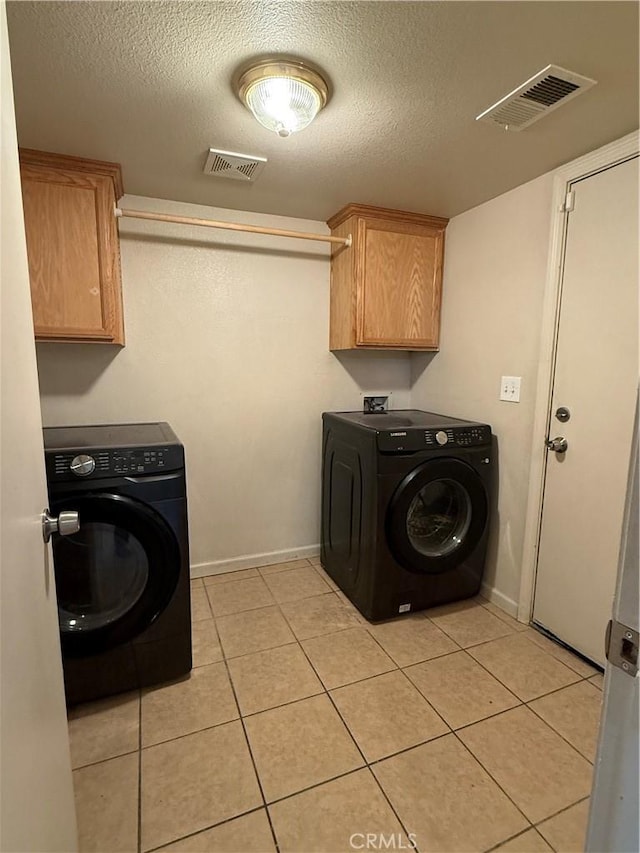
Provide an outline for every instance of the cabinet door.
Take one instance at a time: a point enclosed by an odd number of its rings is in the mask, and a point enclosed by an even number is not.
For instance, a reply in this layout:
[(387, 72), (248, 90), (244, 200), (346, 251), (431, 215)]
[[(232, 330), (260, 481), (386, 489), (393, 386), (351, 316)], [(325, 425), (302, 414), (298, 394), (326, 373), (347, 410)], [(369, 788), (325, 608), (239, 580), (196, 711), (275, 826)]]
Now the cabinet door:
[(115, 194), (112, 180), (106, 176), (36, 166), (22, 165), (22, 187), (35, 332), (37, 340), (82, 340), (100, 342), (123, 343), (118, 238), (114, 213)]
[(441, 229), (391, 221), (362, 219), (359, 223), (358, 244), (360, 248), (358, 283), (357, 345), (400, 347), (411, 349), (437, 349), (439, 340), (442, 264), (444, 233)]

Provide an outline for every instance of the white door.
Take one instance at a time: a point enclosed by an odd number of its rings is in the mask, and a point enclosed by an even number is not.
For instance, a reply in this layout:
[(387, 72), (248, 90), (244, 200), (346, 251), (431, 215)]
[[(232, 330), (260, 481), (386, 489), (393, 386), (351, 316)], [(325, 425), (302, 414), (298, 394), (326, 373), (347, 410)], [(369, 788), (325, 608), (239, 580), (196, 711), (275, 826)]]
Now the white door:
[[(574, 208), (568, 216), (554, 378), (548, 433), (550, 438), (565, 438), (567, 446), (565, 453), (548, 450), (533, 615), (533, 620), (594, 661), (604, 665), (603, 637), (613, 602), (631, 444), (638, 371), (638, 161), (637, 157), (573, 183)], [(569, 411), (569, 420), (563, 421), (556, 415), (561, 407)]]
[(75, 816), (58, 630), (56, 599), (51, 551), (43, 544), (40, 515), (46, 504), (46, 493), (41, 422), (18, 163), (5, 8), (3, 1), (0, 8), (1, 95), (2, 113), (1, 154), (1, 317), (0, 334), (1, 388), (0, 645), (0, 748), (1, 752), (0, 849), (6, 853), (21, 851), (73, 851), (77, 849)]
[[(612, 615), (616, 629), (611, 632), (610, 651), (605, 674), (603, 705), (594, 774), (586, 847), (588, 852), (615, 851), (619, 853), (636, 853), (640, 848), (640, 830), (638, 818), (638, 805), (640, 798), (638, 766), (639, 744), (638, 728), (640, 688), (637, 670), (638, 638), (640, 623), (638, 611), (639, 589), (639, 510), (638, 453), (638, 408), (634, 435), (616, 593)], [(631, 640), (626, 649), (623, 644)]]

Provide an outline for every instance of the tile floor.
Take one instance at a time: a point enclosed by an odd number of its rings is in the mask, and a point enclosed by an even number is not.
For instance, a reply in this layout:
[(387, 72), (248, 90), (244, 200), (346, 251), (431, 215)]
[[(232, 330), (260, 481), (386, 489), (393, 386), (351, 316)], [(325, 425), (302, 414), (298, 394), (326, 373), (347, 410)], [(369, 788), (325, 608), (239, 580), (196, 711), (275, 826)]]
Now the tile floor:
[(368, 850), (416, 846), (421, 853), (456, 851), (582, 851), (601, 698), (601, 677), (596, 670), (480, 598), (375, 625), (366, 623), (313, 558), (192, 581), (194, 668), (188, 679), (82, 706), (70, 711), (69, 722), (81, 851), (143, 853), (159, 849), (176, 853), (333, 852), (364, 850), (371, 833)]

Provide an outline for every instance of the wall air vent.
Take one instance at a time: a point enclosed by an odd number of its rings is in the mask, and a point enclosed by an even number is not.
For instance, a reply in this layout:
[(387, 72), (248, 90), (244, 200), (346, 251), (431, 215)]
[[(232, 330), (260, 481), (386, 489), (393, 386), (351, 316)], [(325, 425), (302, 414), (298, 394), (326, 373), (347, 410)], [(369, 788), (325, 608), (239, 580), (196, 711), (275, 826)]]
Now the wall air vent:
[(267, 162), (265, 158), (210, 148), (203, 171), (208, 175), (247, 182), (254, 182)]
[(513, 131), (523, 130), (552, 111), (596, 85), (596, 81), (554, 65), (549, 65), (476, 117), (476, 119), (499, 126), (503, 129)]

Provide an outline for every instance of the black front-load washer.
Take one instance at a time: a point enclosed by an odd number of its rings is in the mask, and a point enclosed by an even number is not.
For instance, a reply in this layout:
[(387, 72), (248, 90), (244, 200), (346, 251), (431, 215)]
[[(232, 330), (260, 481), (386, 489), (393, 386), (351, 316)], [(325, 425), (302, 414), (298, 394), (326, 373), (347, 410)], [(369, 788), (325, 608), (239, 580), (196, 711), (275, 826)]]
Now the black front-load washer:
[(413, 409), (381, 413), (344, 412), (323, 414), (321, 560), (325, 569), (366, 618), (376, 621), (476, 595), (481, 585), (486, 552), (493, 474), (491, 426)]
[(183, 447), (167, 423), (152, 423), (44, 428), (46, 470), (51, 513), (56, 517), (63, 510), (77, 511), (81, 529), (69, 536), (54, 535), (52, 541), (66, 697), (68, 705), (180, 677), (191, 670), (191, 618), (186, 483)]

